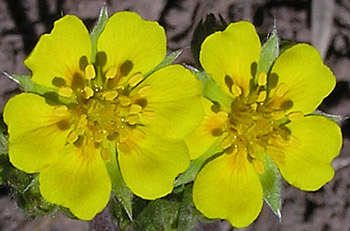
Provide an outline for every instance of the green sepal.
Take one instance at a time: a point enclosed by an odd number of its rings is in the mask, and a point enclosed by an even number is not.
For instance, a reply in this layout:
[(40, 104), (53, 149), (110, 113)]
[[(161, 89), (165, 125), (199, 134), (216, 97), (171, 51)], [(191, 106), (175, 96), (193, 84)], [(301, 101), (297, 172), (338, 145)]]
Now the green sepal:
[(173, 64), (174, 61), (181, 55), (182, 51), (181, 49), (176, 51), (175, 51), (166, 56), (161, 63), (159, 63), (156, 67), (144, 74), (144, 78), (146, 78), (152, 74), (153, 73), (160, 69), (169, 65)]
[(196, 63), (197, 67), (201, 70), (203, 70), (203, 69), (200, 63), (199, 57), (201, 46), (206, 37), (207, 37), (211, 34), (217, 31), (223, 31), (227, 26), (227, 24), (223, 17), (220, 14), (218, 15), (219, 19), (216, 18), (214, 14), (211, 13), (206, 16), (205, 20), (202, 20), (196, 27), (193, 34), (191, 42), (191, 46), (192, 54)]
[(319, 110), (315, 110), (315, 111), (310, 114), (310, 115), (314, 115), (323, 116), (332, 121), (336, 123), (340, 122), (343, 118), (343, 116), (330, 114), (323, 112)]
[(32, 81), (31, 77), (28, 75), (15, 75), (17, 74), (9, 75), (9, 74), (5, 72), (4, 74), (10, 79), (18, 84), (19, 84), (23, 91), (28, 92), (36, 93), (40, 95), (43, 95), (50, 92), (54, 92), (57, 93), (57, 89), (52, 88), (40, 85)]
[(91, 59), (91, 63), (94, 63), (96, 59), (97, 51), (97, 42), (99, 37), (101, 33), (104, 29), (109, 17), (106, 5), (104, 5), (101, 9), (98, 17), (97, 22), (90, 34), (92, 48)]
[(281, 220), (281, 177), (278, 168), (270, 157), (270, 156), (265, 154), (262, 160), (264, 164), (264, 172), (263, 174), (259, 174), (260, 181), (263, 189), (263, 195), (264, 199), (267, 203), (276, 216)]
[(223, 151), (221, 146), (222, 138), (218, 138), (207, 151), (198, 158), (194, 160), (191, 161), (190, 165), (185, 172), (178, 177), (175, 182), (175, 187), (186, 184), (193, 181), (196, 177), (202, 166), (212, 157), (216, 154), (217, 154)]
[(200, 71), (192, 66), (186, 65), (186, 69), (187, 68), (192, 71), (193, 74), (202, 82), (203, 86), (202, 95), (207, 98), (213, 102), (219, 103), (222, 108), (219, 108), (230, 112), (231, 108), (232, 97), (224, 93), (219, 86), (217, 86), (215, 82), (206, 72), (202, 71)]
[(260, 59), (258, 64), (257, 67), (257, 74), (263, 72), (267, 74), (271, 68), (273, 63), (279, 55), (279, 38), (277, 34), (276, 26), (275, 25), (272, 31), (263, 45), (261, 49)]
[(132, 203), (133, 195), (124, 182), (120, 171), (118, 162), (117, 160), (116, 149), (114, 145), (110, 145), (110, 150), (112, 154), (111, 156), (111, 160), (110, 161), (106, 163), (106, 165), (112, 184), (112, 191), (115, 195), (116, 199), (121, 203), (125, 210), (130, 220), (132, 220)]

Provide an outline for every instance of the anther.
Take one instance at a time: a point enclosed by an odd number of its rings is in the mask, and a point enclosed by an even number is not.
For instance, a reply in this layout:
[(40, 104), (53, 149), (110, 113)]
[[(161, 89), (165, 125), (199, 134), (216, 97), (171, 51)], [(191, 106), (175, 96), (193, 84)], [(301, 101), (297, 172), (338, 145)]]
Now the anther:
[(221, 147), (224, 149), (226, 149), (232, 146), (233, 142), (233, 140), (229, 137), (225, 137), (221, 143)]
[(283, 118), (284, 118), (285, 114), (285, 112), (283, 111), (275, 111), (271, 113), (273, 119), (275, 120), (279, 120)]
[(85, 69), (85, 75), (86, 79), (90, 80), (95, 78), (96, 77), (96, 73), (93, 65), (91, 64), (90, 64), (86, 66)]
[(138, 93), (140, 97), (144, 97), (148, 96), (151, 90), (151, 86), (145, 86), (143, 87), (139, 89), (138, 89), (137, 93)]
[(303, 118), (304, 116), (304, 114), (300, 111), (295, 111), (297, 112), (293, 112), (289, 114), (288, 115), (288, 119), (291, 121), (297, 120)]
[(147, 120), (155, 120), (156, 118), (157, 117), (155, 112), (151, 111), (147, 111), (143, 110), (141, 115), (143, 116), (141, 117)]
[(224, 111), (219, 111), (217, 114), (217, 115), (219, 118), (221, 120), (225, 122), (226, 121), (228, 117), (228, 113)]
[(107, 79), (111, 79), (115, 78), (115, 77), (117, 73), (117, 69), (114, 67), (110, 67), (112, 68), (109, 68), (107, 72), (105, 74), (105, 78)]
[(135, 125), (139, 120), (139, 116), (137, 115), (129, 115), (126, 120), (128, 123), (128, 124), (133, 125)]
[(111, 153), (109, 149), (104, 149), (104, 147), (101, 151), (101, 156), (104, 161), (105, 162), (109, 162), (111, 159)]
[(78, 127), (85, 127), (86, 126), (88, 122), (87, 117), (84, 113), (80, 118), (78, 123)]
[(119, 101), (122, 106), (129, 106), (131, 103), (130, 98), (124, 95), (122, 95), (118, 97)]
[(286, 93), (288, 89), (287, 88), (287, 84), (283, 83), (282, 83), (278, 85), (276, 92), (276, 96), (281, 97)]
[(136, 85), (142, 81), (143, 77), (141, 73), (138, 73), (134, 75), (129, 78), (128, 83), (131, 87), (135, 87)]
[(73, 92), (72, 88), (64, 86), (60, 88), (58, 92), (59, 95), (63, 97), (67, 97), (67, 98), (72, 96)]
[(234, 96), (238, 97), (242, 94), (242, 90), (238, 85), (234, 84), (233, 84), (231, 88), (231, 90), (234, 95)]
[(67, 138), (67, 142), (71, 144), (72, 144), (77, 141), (79, 137), (77, 132), (73, 130), (73, 131), (70, 132)]
[(131, 148), (124, 142), (120, 142), (118, 145), (118, 148), (122, 153), (127, 154), (131, 152)]
[(257, 97), (256, 102), (264, 102), (267, 96), (267, 92), (265, 91), (260, 91)]
[(65, 117), (70, 115), (69, 111), (68, 113), (68, 108), (66, 106), (62, 105), (63, 106), (59, 106), (55, 108), (53, 112), (54, 114), (55, 115), (61, 117)]
[(118, 95), (118, 92), (116, 91), (107, 91), (103, 93), (103, 96), (105, 99), (110, 101), (115, 99)]
[(258, 74), (258, 84), (259, 86), (263, 86), (266, 85), (267, 81), (267, 76), (265, 72), (262, 72)]
[(141, 106), (137, 104), (132, 104), (131, 106), (130, 104), (129, 113), (132, 114), (137, 114), (141, 112), (142, 110), (142, 106)]
[(86, 100), (87, 99), (91, 98), (94, 94), (94, 92), (92, 88), (88, 86), (85, 86), (83, 90), (83, 96)]

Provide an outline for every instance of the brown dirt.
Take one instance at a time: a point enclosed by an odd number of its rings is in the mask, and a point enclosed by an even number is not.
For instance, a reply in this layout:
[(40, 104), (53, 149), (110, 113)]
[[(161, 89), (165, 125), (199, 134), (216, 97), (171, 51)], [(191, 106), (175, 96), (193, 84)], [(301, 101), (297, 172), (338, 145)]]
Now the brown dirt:
[[(259, 32), (266, 34), (273, 25), (274, 17), (277, 22), (277, 27), (281, 37), (299, 42), (312, 42), (311, 37), (312, 28), (311, 23), (311, 1), (305, 0), (215, 0), (194, 0), (190, 1), (182, 0), (107, 0), (107, 5), (110, 13), (123, 10), (137, 11), (144, 19), (157, 20), (165, 27), (169, 41), (168, 46), (170, 51), (185, 47), (184, 52), (178, 61), (193, 64), (189, 48), (192, 33), (196, 24), (208, 13), (220, 13), (229, 21), (233, 21), (245, 19), (251, 21), (256, 25)], [(341, 122), (345, 138), (342, 153), (334, 162), (336, 173), (334, 179), (328, 184), (316, 192), (304, 192), (289, 186), (285, 184), (283, 196), (282, 223), (278, 220), (266, 206), (257, 221), (249, 227), (241, 230), (300, 231), (308, 230), (331, 231), (339, 231), (350, 230), (350, 210), (349, 206), (350, 190), (350, 139), (350, 123), (347, 119)], [(62, 14), (74, 14), (82, 18), (88, 27), (92, 28), (103, 2), (99, 0), (92, 1), (86, 0), (5, 0), (0, 2), (0, 71), (9, 73), (24, 74), (29, 72), (22, 63), (36, 43), (40, 35), (51, 30), (54, 22)], [(325, 61), (337, 76), (338, 83), (336, 89), (325, 101), (321, 107), (326, 112), (346, 116), (350, 115), (350, 68), (350, 2), (346, 0), (335, 0), (335, 14), (330, 32), (330, 42), (327, 46)], [(63, 217), (30, 219), (25, 217), (16, 207), (13, 201), (3, 193), (0, 199), (0, 231), (27, 230), (89, 230), (85, 222), (73, 221)], [(19, 92), (16, 84), (2, 76), (0, 80), (0, 108), (1, 112), (5, 102), (13, 95)], [(197, 230), (233, 230), (226, 222), (215, 222), (211, 224), (196, 224)]]

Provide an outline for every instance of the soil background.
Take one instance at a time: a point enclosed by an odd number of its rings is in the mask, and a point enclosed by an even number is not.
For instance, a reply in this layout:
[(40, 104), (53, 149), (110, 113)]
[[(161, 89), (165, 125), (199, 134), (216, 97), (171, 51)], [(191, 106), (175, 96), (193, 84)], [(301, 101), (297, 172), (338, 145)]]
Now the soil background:
[[(266, 34), (270, 31), (276, 21), (278, 33), (282, 38), (300, 42), (306, 42), (315, 45), (323, 55), (325, 63), (331, 68), (337, 78), (337, 85), (334, 91), (323, 103), (319, 108), (328, 113), (340, 115), (344, 117), (339, 123), (342, 127), (344, 139), (344, 143), (342, 151), (338, 158), (334, 160), (333, 165), (336, 171), (332, 181), (316, 192), (303, 192), (284, 183), (282, 213), (282, 222), (265, 205), (258, 219), (251, 226), (240, 230), (253, 231), (350, 231), (350, 122), (347, 118), (350, 113), (350, 0), (314, 0), (314, 2), (305, 0), (166, 0), (107, 0), (106, 4), (110, 14), (123, 10), (137, 11), (144, 19), (157, 20), (164, 27), (167, 33), (169, 52), (184, 47), (184, 51), (177, 62), (181, 63), (194, 64), (190, 49), (191, 36), (197, 23), (209, 13), (220, 14), (228, 21), (247, 20), (254, 23), (259, 33)], [(8, 98), (20, 92), (16, 84), (5, 77), (2, 72), (21, 74), (30, 73), (22, 63), (35, 45), (42, 33), (49, 32), (53, 26), (53, 22), (65, 14), (74, 14), (83, 19), (87, 27), (91, 29), (96, 21), (100, 9), (105, 1), (95, 0), (0, 0), (0, 76), (0, 113)], [(3, 184), (0, 188), (0, 231), (82, 231), (89, 230), (88, 223), (80, 221), (74, 221), (62, 216), (50, 217), (41, 217), (34, 220), (24, 215), (17, 207), (9, 194), (9, 189)], [(226, 221), (215, 221), (211, 223), (196, 223), (194, 230), (239, 230), (232, 228)], [(324, 6), (312, 4), (318, 1), (325, 4)], [(314, 14), (323, 16), (315, 20)]]

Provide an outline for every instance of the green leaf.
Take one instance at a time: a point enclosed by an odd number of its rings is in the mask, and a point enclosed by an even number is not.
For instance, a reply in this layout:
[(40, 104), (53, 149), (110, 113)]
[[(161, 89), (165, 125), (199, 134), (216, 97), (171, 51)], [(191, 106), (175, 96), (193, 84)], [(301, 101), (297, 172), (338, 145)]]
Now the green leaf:
[(188, 65), (186, 65), (187, 68), (192, 71), (193, 75), (194, 73), (198, 79), (202, 82), (203, 86), (203, 88), (202, 95), (207, 98), (213, 102), (215, 102), (219, 103), (223, 110), (227, 111), (231, 111), (231, 106), (232, 98), (228, 95), (223, 92), (220, 87), (216, 85), (215, 81), (205, 72), (204, 71), (200, 71), (193, 67)]
[(179, 213), (180, 206), (180, 202), (174, 200), (160, 199), (150, 201), (146, 208), (140, 213), (135, 222), (136, 230), (153, 231), (173, 231), (177, 230), (177, 224)]
[(191, 42), (191, 48), (194, 59), (198, 68), (202, 70), (204, 70), (203, 69), (200, 63), (199, 57), (201, 46), (206, 37), (213, 33), (217, 31), (223, 31), (227, 26), (227, 24), (221, 15), (218, 15), (219, 19), (216, 18), (214, 14), (210, 13), (212, 14), (207, 15), (204, 21), (202, 20), (196, 27), (193, 34)]
[(221, 144), (222, 138), (218, 138), (210, 148), (202, 155), (198, 158), (194, 160), (191, 161), (190, 165), (185, 172), (178, 177), (175, 182), (175, 187), (191, 182), (194, 180), (202, 166), (207, 162), (207, 160), (214, 156), (214, 155), (219, 153), (222, 152)]
[(8, 151), (8, 141), (7, 137), (2, 133), (4, 132), (0, 132), (0, 155), (7, 155)]
[(172, 64), (181, 54), (182, 52), (182, 50), (178, 50), (176, 51), (175, 51), (166, 56), (163, 61), (154, 68), (148, 72), (144, 74), (144, 78), (146, 78), (156, 71), (162, 68)]
[(330, 114), (323, 112), (319, 110), (315, 110), (312, 114), (311, 112), (311, 115), (316, 115), (323, 116), (332, 121), (336, 123), (340, 122), (343, 118), (343, 116)]
[(112, 184), (112, 190), (114, 193), (117, 199), (123, 206), (130, 220), (132, 220), (132, 203), (133, 195), (124, 182), (124, 181), (120, 172), (119, 165), (116, 156), (116, 151), (115, 147), (111, 144), (110, 149), (111, 153), (114, 153), (110, 161), (106, 163), (106, 165)]
[(271, 158), (267, 155), (264, 155), (264, 160), (263, 158), (264, 166), (264, 173), (259, 175), (261, 184), (262, 184), (263, 190), (263, 195), (265, 200), (277, 217), (281, 220), (281, 210), (280, 212), (281, 206), (281, 178), (278, 169)]
[(106, 5), (105, 5), (101, 8), (97, 22), (90, 35), (92, 47), (91, 59), (91, 63), (94, 63), (96, 58), (97, 52), (97, 42), (99, 37), (101, 33), (104, 29), (107, 21), (108, 21), (108, 14)]
[(279, 39), (277, 33), (276, 26), (274, 26), (274, 27), (266, 42), (263, 45), (261, 49), (261, 54), (259, 62), (257, 68), (257, 74), (258, 74), (262, 72), (268, 73), (272, 65), (276, 59), (279, 55)]

